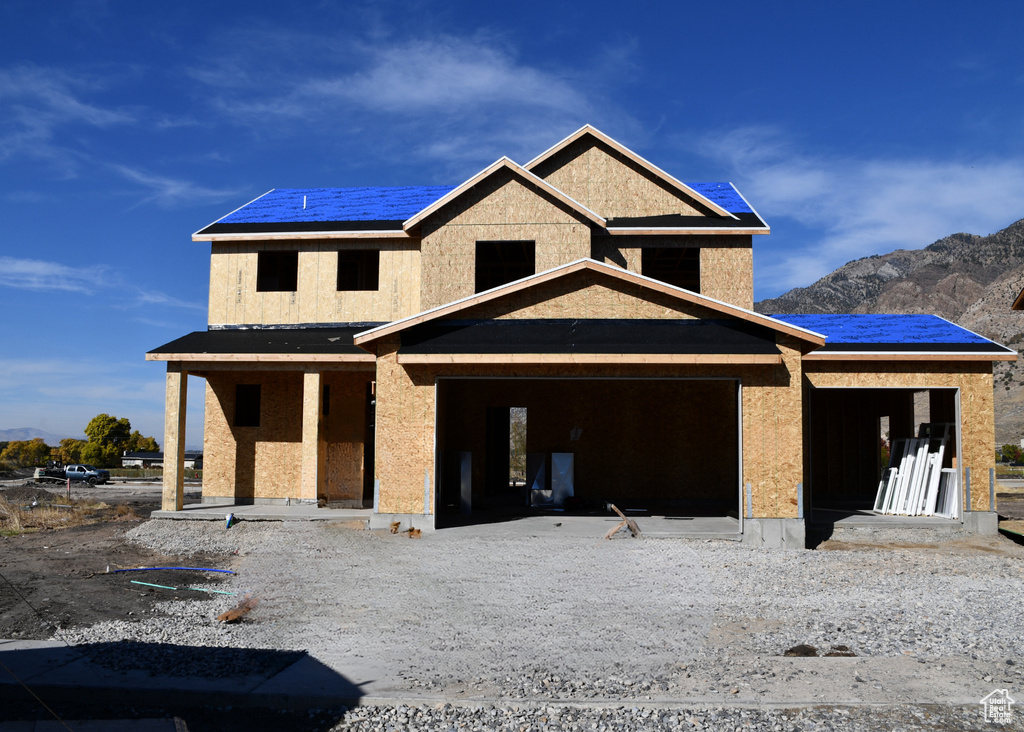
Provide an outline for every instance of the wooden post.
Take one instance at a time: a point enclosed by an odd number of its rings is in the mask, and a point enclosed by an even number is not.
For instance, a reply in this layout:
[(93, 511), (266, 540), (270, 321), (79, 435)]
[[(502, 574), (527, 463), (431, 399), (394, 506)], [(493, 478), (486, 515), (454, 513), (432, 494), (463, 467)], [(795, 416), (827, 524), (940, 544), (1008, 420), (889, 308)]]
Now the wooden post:
[(187, 373), (179, 362), (168, 362), (166, 381), (164, 450), (164, 461), (162, 491), (162, 511), (180, 511), (183, 507), (184, 455), (187, 395)]
[(319, 437), (322, 408), (322, 375), (317, 372), (308, 372), (303, 375), (301, 473), (298, 498), (304, 502), (316, 502), (318, 497), (319, 475)]

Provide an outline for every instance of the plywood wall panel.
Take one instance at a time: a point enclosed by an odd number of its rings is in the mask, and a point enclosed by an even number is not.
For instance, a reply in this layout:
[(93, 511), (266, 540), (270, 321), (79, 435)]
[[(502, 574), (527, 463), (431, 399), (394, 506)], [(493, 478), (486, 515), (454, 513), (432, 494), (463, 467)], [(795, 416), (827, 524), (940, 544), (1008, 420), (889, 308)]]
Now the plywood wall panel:
[(584, 138), (570, 145), (536, 168), (534, 172), (557, 188), (605, 218), (646, 216), (670, 214), (699, 215), (704, 213), (694, 206), (692, 201), (684, 200), (648, 172), (611, 148), (590, 138)]

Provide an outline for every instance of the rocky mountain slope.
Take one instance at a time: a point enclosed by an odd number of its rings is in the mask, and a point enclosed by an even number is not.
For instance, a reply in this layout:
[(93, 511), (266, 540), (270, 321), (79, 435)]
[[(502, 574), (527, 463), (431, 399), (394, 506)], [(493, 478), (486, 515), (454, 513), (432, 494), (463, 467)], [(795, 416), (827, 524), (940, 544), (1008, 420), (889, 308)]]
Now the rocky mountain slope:
[[(792, 290), (777, 298), (763, 300), (755, 304), (755, 309), (763, 313), (930, 313), (939, 315), (980, 334), (1017, 350), (1024, 350), (1024, 312), (1010, 311), (1014, 299), (1024, 286), (1024, 223), (1023, 219), (992, 235), (953, 234), (919, 250), (899, 250), (850, 262), (809, 286)], [(999, 362), (995, 367), (996, 443), (1017, 442), (1024, 436), (1024, 366), (1019, 362)]]

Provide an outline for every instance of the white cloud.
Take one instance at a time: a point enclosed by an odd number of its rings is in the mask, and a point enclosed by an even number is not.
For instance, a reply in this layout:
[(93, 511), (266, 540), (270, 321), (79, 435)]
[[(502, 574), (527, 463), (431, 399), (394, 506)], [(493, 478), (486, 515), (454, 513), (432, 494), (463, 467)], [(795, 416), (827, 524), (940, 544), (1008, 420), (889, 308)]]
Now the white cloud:
[(125, 165), (112, 165), (113, 169), (125, 178), (150, 190), (150, 194), (135, 204), (133, 208), (148, 202), (154, 202), (163, 207), (169, 207), (196, 202), (207, 203), (225, 200), (240, 195), (241, 189), (219, 189), (203, 187), (191, 182), (155, 174)]
[(700, 152), (726, 162), (739, 188), (770, 225), (788, 217), (812, 233), (813, 240), (798, 243), (780, 241), (777, 234), (760, 246), (773, 252), (765, 256), (757, 275), (774, 293), (809, 284), (850, 260), (900, 249), (917, 249), (953, 233), (991, 234), (1024, 216), (1024, 159), (997, 160), (862, 159), (801, 151), (778, 131), (766, 128), (745, 128), (704, 140)]
[(108, 109), (83, 101), (82, 96), (97, 87), (96, 82), (60, 70), (29, 66), (0, 68), (0, 161), (19, 155), (48, 160), (67, 174), (72, 174), (78, 162), (77, 155), (71, 150), (54, 142), (58, 128), (80, 123), (96, 129), (135, 122), (135, 114), (122, 109)]
[(93, 295), (97, 288), (97, 283), (104, 281), (108, 270), (101, 266), (88, 267), (70, 266), (60, 263), (37, 260), (0, 257), (0, 286), (38, 291), (62, 291)]

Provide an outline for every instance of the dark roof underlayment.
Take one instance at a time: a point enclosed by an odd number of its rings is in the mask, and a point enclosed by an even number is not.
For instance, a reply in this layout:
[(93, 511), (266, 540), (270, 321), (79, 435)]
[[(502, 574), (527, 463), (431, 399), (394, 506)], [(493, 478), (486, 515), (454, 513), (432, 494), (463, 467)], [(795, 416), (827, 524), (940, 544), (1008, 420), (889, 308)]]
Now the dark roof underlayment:
[[(315, 188), (274, 189), (200, 230), (196, 235), (326, 231), (401, 231), (403, 223), (453, 190), (457, 186), (405, 186), (399, 187)], [(609, 225), (620, 227), (666, 227), (709, 228), (724, 227), (737, 228), (766, 226), (731, 184), (719, 182), (702, 182), (685, 184), (736, 216), (739, 220), (730, 218), (674, 215), (609, 221)]]
[(792, 325), (818, 332), (827, 337), (826, 344), (814, 352), (941, 353), (985, 353), (1002, 354), (1013, 353), (1012, 350), (937, 316), (924, 314), (784, 314), (770, 316)]
[(668, 319), (646, 320), (582, 319), (509, 320), (440, 320), (414, 326), (402, 332), (400, 352), (405, 354), (510, 353), (671, 354), (779, 354), (774, 332), (765, 326), (733, 319)]
[(150, 351), (151, 354), (307, 354), (366, 355), (366, 351), (352, 344), (355, 334), (376, 326), (381, 323), (368, 323), (345, 327), (267, 328), (235, 329), (196, 331)]

